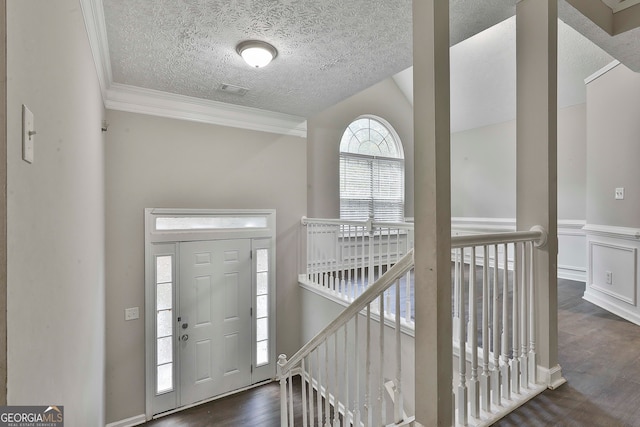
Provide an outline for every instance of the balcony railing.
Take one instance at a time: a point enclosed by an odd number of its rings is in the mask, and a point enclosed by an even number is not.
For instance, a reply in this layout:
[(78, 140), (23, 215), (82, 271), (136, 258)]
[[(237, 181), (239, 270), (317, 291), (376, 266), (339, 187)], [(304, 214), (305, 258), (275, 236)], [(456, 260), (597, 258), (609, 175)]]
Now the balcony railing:
[[(361, 426), (402, 425), (414, 419), (403, 404), (404, 399), (418, 406), (419, 400), (403, 381), (414, 369), (402, 363), (407, 353), (415, 351), (412, 337), (402, 336), (402, 329), (414, 326), (413, 225), (409, 223), (390, 224), (386, 223), (303, 219), (307, 229), (307, 269), (299, 280), (347, 306), (341, 314), (288, 361), (282, 356), (279, 363), (283, 388), (283, 426), (293, 425), (290, 378), (294, 374), (300, 374), (303, 386), (303, 425), (356, 425)], [(456, 425), (488, 426), (546, 388), (537, 378), (535, 285), (534, 266), (537, 247), (545, 243), (546, 233), (540, 226), (529, 231), (452, 237), (452, 298), (454, 370), (452, 374)], [(315, 397), (316, 406), (309, 406)], [(385, 413), (390, 406), (393, 414)]]

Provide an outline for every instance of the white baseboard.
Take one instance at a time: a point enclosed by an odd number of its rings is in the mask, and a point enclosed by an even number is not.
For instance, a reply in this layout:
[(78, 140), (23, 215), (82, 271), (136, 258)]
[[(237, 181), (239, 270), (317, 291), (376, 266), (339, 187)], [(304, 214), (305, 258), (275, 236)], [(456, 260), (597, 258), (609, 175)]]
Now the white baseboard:
[(587, 279), (587, 273), (585, 268), (581, 267), (570, 266), (558, 265), (558, 278), (582, 282), (586, 283)]
[(565, 378), (562, 375), (562, 370), (559, 364), (549, 369), (548, 369), (538, 365), (537, 371), (538, 378), (541, 383), (546, 384), (548, 388), (553, 390), (556, 389), (563, 384), (567, 382)]
[(590, 291), (588, 286), (583, 296), (583, 299), (604, 309), (635, 324), (640, 325), (640, 315), (632, 311), (624, 309), (621, 305), (615, 304), (602, 297), (596, 293)]
[(107, 424), (106, 427), (131, 427), (135, 426), (140, 425), (146, 422), (146, 418), (145, 414), (141, 414), (133, 417), (118, 421)]

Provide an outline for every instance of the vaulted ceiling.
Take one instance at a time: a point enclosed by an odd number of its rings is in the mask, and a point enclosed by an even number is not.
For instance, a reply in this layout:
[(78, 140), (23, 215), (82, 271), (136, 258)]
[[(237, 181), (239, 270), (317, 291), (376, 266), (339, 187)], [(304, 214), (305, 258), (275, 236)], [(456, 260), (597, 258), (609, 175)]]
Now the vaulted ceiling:
[[(94, 20), (104, 75), (103, 82), (108, 106), (120, 103), (124, 92), (136, 91), (136, 96), (166, 94), (178, 95), (181, 101), (210, 102), (258, 109), (293, 116), (308, 117), (378, 82), (410, 67), (412, 63), (412, 31), (411, 0), (321, 0), (82, 0), (92, 3)], [(571, 4), (582, 4), (577, 0), (559, 0), (559, 17), (614, 57), (636, 71), (640, 71), (640, 31), (633, 29), (614, 36), (577, 10)], [(456, 44), (514, 15), (516, 0), (451, 0), (451, 45)], [(265, 69), (252, 69), (235, 52), (236, 44), (245, 39), (260, 39), (273, 44), (278, 50), (278, 57)], [(605, 11), (613, 16), (640, 10), (637, 0), (602, 0)], [(223, 83), (248, 89), (244, 96), (233, 95), (219, 89)], [(632, 7), (620, 9), (624, 3)]]

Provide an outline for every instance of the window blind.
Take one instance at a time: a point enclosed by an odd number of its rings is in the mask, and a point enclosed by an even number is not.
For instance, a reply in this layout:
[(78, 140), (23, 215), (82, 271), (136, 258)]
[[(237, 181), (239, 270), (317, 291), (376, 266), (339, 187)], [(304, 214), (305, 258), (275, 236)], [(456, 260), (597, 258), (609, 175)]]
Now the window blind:
[(376, 221), (397, 222), (402, 221), (404, 216), (404, 160), (354, 155), (347, 153), (340, 153), (340, 218), (347, 220), (367, 220), (371, 215)]

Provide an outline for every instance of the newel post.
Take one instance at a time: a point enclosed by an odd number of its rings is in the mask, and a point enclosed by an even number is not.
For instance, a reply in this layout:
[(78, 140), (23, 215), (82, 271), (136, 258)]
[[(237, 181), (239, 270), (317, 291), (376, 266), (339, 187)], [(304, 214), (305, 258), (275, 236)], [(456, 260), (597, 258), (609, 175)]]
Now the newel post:
[(535, 325), (537, 368), (538, 380), (553, 389), (565, 382), (558, 361), (557, 278), (557, 258), (558, 250), (557, 227), (557, 21), (557, 0), (519, 0), (516, 5), (516, 26), (517, 100), (516, 185), (517, 189), (516, 206), (517, 229), (524, 231), (538, 224), (548, 231), (546, 246), (534, 248), (532, 275), (534, 279), (534, 294)]
[(280, 382), (280, 399), (281, 403), (280, 407), (281, 415), (281, 427), (287, 427), (288, 425), (287, 403), (288, 399), (286, 386), (287, 380), (286, 376), (283, 371), (283, 367), (287, 362), (287, 358), (285, 354), (280, 354), (277, 361), (279, 382)]

